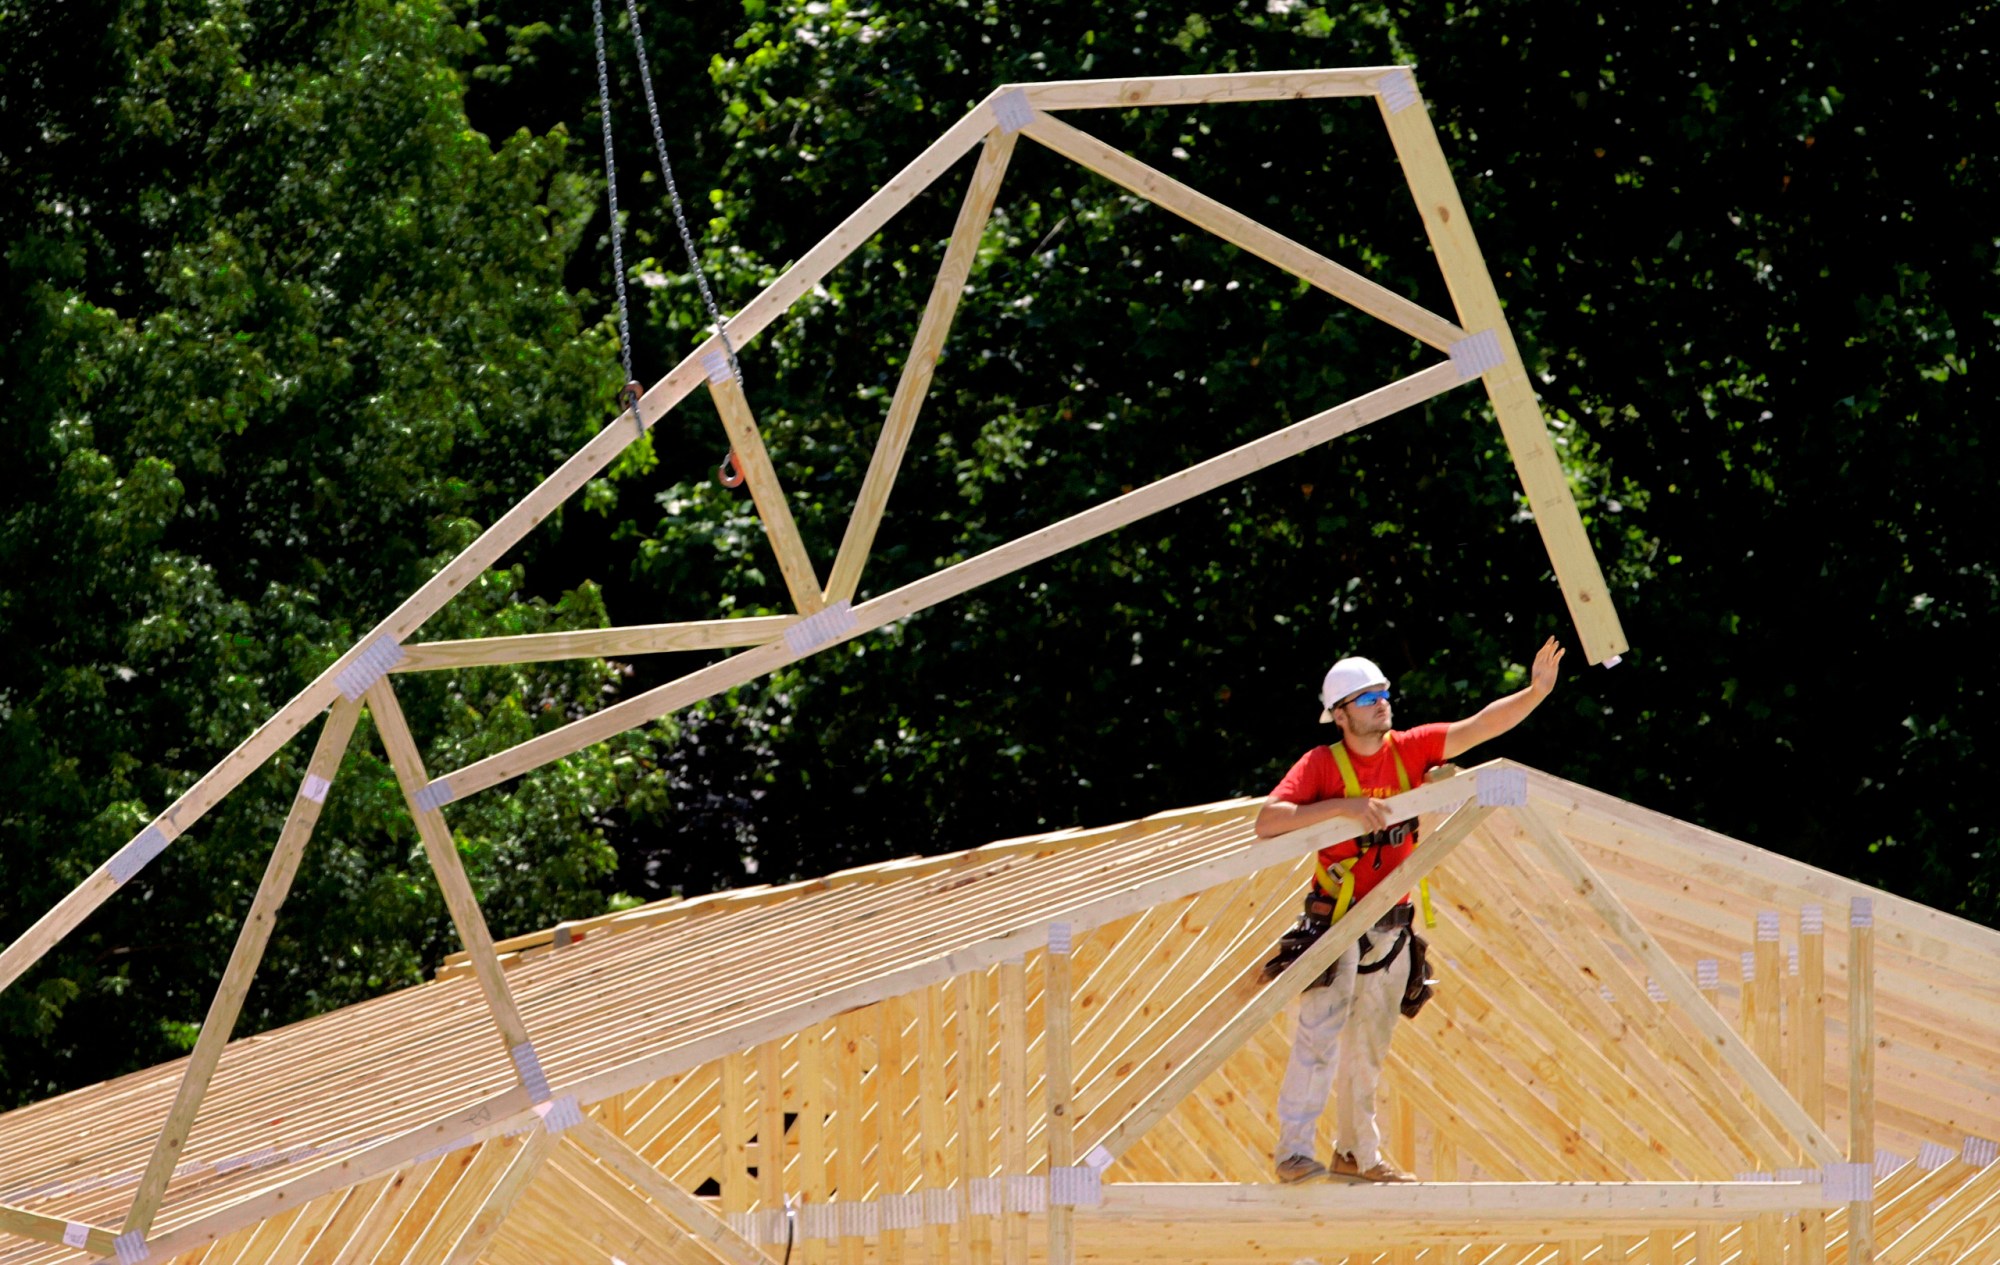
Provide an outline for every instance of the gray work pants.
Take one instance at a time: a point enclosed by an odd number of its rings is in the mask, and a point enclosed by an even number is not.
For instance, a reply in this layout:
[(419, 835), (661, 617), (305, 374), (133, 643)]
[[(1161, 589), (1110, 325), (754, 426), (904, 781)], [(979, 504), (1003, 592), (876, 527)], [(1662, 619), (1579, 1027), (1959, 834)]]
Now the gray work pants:
[[(1398, 1017), (1409, 970), (1401, 956), (1386, 969), (1365, 975), (1356, 972), (1361, 960), (1357, 945), (1350, 945), (1337, 961), (1332, 981), (1325, 987), (1305, 990), (1299, 1000), (1295, 1035), (1278, 1100), (1280, 1128), (1275, 1158), (1280, 1161), (1291, 1155), (1313, 1156), (1317, 1122), (1327, 1103), (1338, 1065), (1339, 1101), (1335, 1152), (1352, 1154), (1363, 1172), (1379, 1162), (1381, 1137), (1376, 1118), (1376, 1090)], [(1371, 950), (1367, 961), (1378, 961), (1396, 945), (1399, 929), (1378, 924), (1370, 933)]]

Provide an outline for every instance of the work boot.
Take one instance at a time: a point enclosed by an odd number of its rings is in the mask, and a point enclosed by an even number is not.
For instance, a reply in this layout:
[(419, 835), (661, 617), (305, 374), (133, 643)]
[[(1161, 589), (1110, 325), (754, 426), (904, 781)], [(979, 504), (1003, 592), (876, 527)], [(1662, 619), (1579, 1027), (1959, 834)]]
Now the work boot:
[(1350, 1153), (1335, 1152), (1332, 1159), (1331, 1175), (1335, 1177), (1350, 1178), (1382, 1183), (1406, 1183), (1416, 1181), (1413, 1176), (1402, 1171), (1385, 1159), (1378, 1159), (1377, 1163), (1365, 1171), (1361, 1170), (1355, 1157)]
[(1325, 1176), (1329, 1170), (1312, 1156), (1293, 1154), (1276, 1163), (1276, 1174), (1279, 1181), (1285, 1184), (1293, 1184)]

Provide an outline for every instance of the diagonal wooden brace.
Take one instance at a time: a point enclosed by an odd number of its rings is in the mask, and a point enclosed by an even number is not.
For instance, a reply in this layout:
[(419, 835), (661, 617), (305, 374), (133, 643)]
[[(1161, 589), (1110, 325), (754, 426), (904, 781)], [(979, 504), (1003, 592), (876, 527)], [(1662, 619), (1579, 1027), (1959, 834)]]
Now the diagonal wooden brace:
[(386, 753), (410, 806), (410, 811), (456, 927), (468, 953), (488, 1007), (511, 1057), (525, 1045), (532, 1049), (528, 1033), (494, 950), (491, 934), (464, 869), (449, 828), (439, 807), (420, 807), (420, 795), (429, 783), (422, 760), (389, 681), (386, 677), (369, 688), (365, 699)]
[(1483, 380), (1589, 662), (1605, 664), (1629, 648), (1600, 567), (1584, 527), (1490, 275), (1424, 103), (1412, 93), (1405, 104), (1378, 98), (1387, 129), (1463, 327), (1481, 342), (1478, 356), (1465, 361)]
[(812, 615), (825, 605), (814, 568), (801, 540), (785, 495), (739, 381), (729, 372), (710, 378), (709, 391), (728, 434), (737, 468), (748, 484), (761, 521), (794, 604), (802, 614)]
[(332, 705), (294, 800), (185, 1069), (173, 1103), (143, 1175), (123, 1228), (128, 1231), (150, 1231), (200, 1106), (240, 1012), (322, 806), (328, 788), (342, 760), (359, 716), (359, 704), (342, 698)]
[(860, 493), (837, 556), (825, 595), (828, 604), (853, 599), (916, 421), (928, 392), (934, 371), (1016, 143), (1014, 133), (990, 132), (971, 178), (934, 285), (914, 339)]
[(1846, 1162), (1846, 1156), (1792, 1098), (1780, 1081), (1700, 992), (1684, 970), (1669, 957), (1569, 841), (1532, 807), (1516, 807), (1507, 809), (1570, 886), (1594, 908), (1674, 1002), (1684, 1011), (1704, 1039), (1741, 1078), (1763, 1104), (1806, 1150), (1812, 1162), (1824, 1166)]
[(730, 1265), (769, 1265), (769, 1258), (739, 1234), (701, 1200), (679, 1188), (621, 1138), (594, 1119), (587, 1117), (584, 1124), (569, 1131), (567, 1135), (625, 1180), (629, 1182), (670, 1217), (684, 1226), (696, 1239)]

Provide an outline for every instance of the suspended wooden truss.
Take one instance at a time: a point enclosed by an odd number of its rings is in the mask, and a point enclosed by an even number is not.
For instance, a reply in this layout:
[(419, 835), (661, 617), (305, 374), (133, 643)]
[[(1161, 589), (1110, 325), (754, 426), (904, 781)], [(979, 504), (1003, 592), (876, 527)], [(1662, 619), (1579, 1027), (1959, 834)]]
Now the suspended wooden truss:
[(237, 1265), (290, 1262), (693, 1265), (804, 1262), (1240, 1261), (1993, 1262), (2000, 1232), (2000, 935), (1516, 765), (1497, 762), (1399, 797), (1428, 827), (1408, 872), (1433, 878), (1438, 998), (1399, 1036), (1385, 1081), (1387, 1151), (1424, 1180), (1403, 1188), (1270, 1184), (1276, 1086), (1289, 1043), (1288, 1001), (1396, 892), (1379, 888), (1284, 978), (1264, 986), (1256, 969), (1294, 913), (1314, 849), (1346, 832), (1330, 826), (1259, 840), (1255, 801), (1236, 801), (628, 911), (502, 942), (494, 959), (535, 1043), (549, 1097), (537, 1102), (495, 1043), (473, 956), (448, 962), (435, 981), (226, 1047), (143, 1235), (116, 1244), (196, 1056), (0, 1115), (0, 1265), (115, 1259)]
[[(1711, 1161), (1842, 1163), (1840, 1150), (1712, 1007), (1685, 996), (1680, 1019), (1651, 1021), (1662, 1051), (1613, 1048), (1593, 1078), (1563, 1081), (1579, 1109), (1636, 1065), (1660, 1092), (1710, 1056), (1744, 1084), (1747, 1101), (1716, 1093), (1710, 1125), (1660, 1119), (1584, 1144), (1624, 1109), (1616, 1104), (1554, 1133), (1545, 1089), (1567, 1066), (1548, 1060), (1459, 1146), (1488, 1175), (1659, 1179), (1567, 1196), (1486, 1191), (1113, 1194), (1083, 1205), (1111, 1162), (1125, 1178), (1242, 1182), (1262, 1176), (1254, 1123), (1224, 1124), (1185, 1107), (1240, 1058), (1236, 1082), (1264, 1090), (1286, 985), (1249, 990), (1242, 973), (1282, 920), (1306, 837), (1247, 845), (1237, 807), (1179, 818), (887, 869), (842, 882), (650, 911), (694, 940), (613, 937), (613, 946), (679, 943), (655, 969), (592, 951), (609, 975), (573, 978), (526, 947), (494, 945), (442, 812), (448, 804), (952, 597), (1477, 378), (1489, 394), (1589, 659), (1611, 662), (1623, 635), (1425, 109), (1407, 67), (1007, 86), (975, 108), (727, 324), (742, 348), (961, 157), (980, 148), (959, 216), (845, 536), (824, 585), (798, 535), (742, 385), (713, 337), (499, 520), (0, 955), (0, 988), (12, 982), (322, 712), (318, 742), (192, 1056), (165, 1081), (153, 1073), (6, 1117), (0, 1231), (24, 1236), (10, 1260), (84, 1251), (136, 1259), (284, 1259), (308, 1237), (346, 1260), (508, 1260), (515, 1231), (589, 1243), (622, 1260), (752, 1259), (786, 1194), (813, 1210), (805, 1257), (964, 1243), (973, 1260), (1023, 1253), (1026, 1219), (1046, 1217), (1054, 1254), (1119, 1255), (1170, 1199), (1219, 1246), (1243, 1219), (1315, 1225), (1374, 1199), (1369, 1225), (1458, 1226), (1469, 1243), (1497, 1224), (1542, 1243), (1613, 1222), (1755, 1224), (1828, 1198), (1812, 1183), (1752, 1190)], [(864, 566), (1011, 152), (1022, 134), (1439, 350), (1439, 364), (857, 606)], [(794, 615), (405, 646), (431, 616), (662, 416), (705, 384), (745, 475), (795, 610)], [(1376, 100), (1454, 301), (1456, 322), (1431, 313), (1055, 118), (1061, 111), (1341, 96)], [(272, 925), (364, 704), (386, 749), (466, 949), (449, 1001), (412, 994), (235, 1046), (227, 1043)], [(391, 672), (719, 647), (744, 651), (472, 765), (432, 776), (398, 707)], [(1626, 937), (1592, 972), (1636, 954), (1671, 993), (1692, 991), (1539, 814), (1513, 807), (1503, 813)], [(1450, 1003), (1438, 1007), (1466, 1054), (1401, 1073), (1405, 1096), (1448, 1134), (1483, 1109), (1457, 1098), (1482, 1055), (1518, 1074)], [(838, 962), (791, 955), (801, 928), (861, 914)], [(705, 1139), (718, 1141), (722, 1220), (684, 1181)], [(1439, 829), (1420, 860), (1500, 829), (1477, 804)], [(1588, 998), (1564, 1002), (1495, 982), (1508, 1003), (1613, 1024)], [(1208, 912), (1198, 954), (1157, 919), (1179, 901)], [(870, 897), (894, 890), (943, 916), (934, 929), (912, 928)], [(387, 1022), (395, 1053), (351, 1063), (371, 1042), (341, 1022)], [(786, 1159), (747, 1177), (751, 1137), (783, 1137)], [(1528, 945), (1563, 939), (1498, 910), (1496, 925)], [(721, 991), (683, 993), (674, 970), (712, 981), (722, 961), (736, 964)], [(1672, 1140), (1627, 1163), (1617, 1145), (1656, 1128)], [(1028, 1110), (1034, 1085), (1075, 1100), (1047, 1118)], [(1148, 851), (1157, 835), (1206, 860), (1185, 866)], [(1417, 807), (1459, 804), (1469, 791), (1413, 791)], [(1047, 942), (1057, 923), (1076, 936), (1075, 963)], [(948, 894), (958, 881), (981, 885), (977, 909)], [(1115, 959), (1116, 996), (1088, 985)], [(88, 1117), (34, 1123), (89, 1099)], [(1082, 992), (1064, 993), (1062, 971), (1086, 970)], [(81, 1127), (82, 1152), (45, 1149)], [(265, 1081), (287, 1108), (251, 1104)]]

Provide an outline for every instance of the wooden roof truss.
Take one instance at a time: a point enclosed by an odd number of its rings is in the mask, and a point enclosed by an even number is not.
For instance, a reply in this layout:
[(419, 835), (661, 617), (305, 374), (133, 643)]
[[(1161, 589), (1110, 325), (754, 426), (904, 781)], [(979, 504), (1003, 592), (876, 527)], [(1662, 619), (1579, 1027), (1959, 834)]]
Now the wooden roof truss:
[[(733, 345), (745, 346), (965, 153), (981, 151), (855, 510), (824, 587), (798, 536), (746, 394), (712, 337), (497, 522), (0, 955), (3, 988), (320, 713), (326, 720), (193, 1054), (182, 1064), (0, 1117), (0, 1262), (98, 1257), (191, 1261), (754, 1261), (788, 1234), (808, 1260), (1157, 1256), (1162, 1238), (1213, 1258), (1493, 1250), (1485, 1259), (1612, 1258), (1629, 1234), (1657, 1261), (1710, 1258), (1729, 1244), (1793, 1233), (1815, 1259), (1823, 1210), (1833, 1245), (1867, 1238), (1866, 1201), (1843, 1207), (1819, 1181), (1740, 1182), (1738, 1173), (1846, 1163), (1820, 1122), (1812, 1001), (1822, 951), (1801, 937), (1801, 983), (1785, 984), (1759, 939), (1737, 1031), (1672, 958), (1673, 945), (1625, 908), (1548, 806), (1509, 801), (1507, 769), (1409, 793), (1412, 810), (1453, 809), (1410, 864), (1439, 870), (1450, 908), (1439, 951), (1479, 985), (1447, 990), (1390, 1070), (1397, 1147), (1435, 1179), (1465, 1172), (1507, 1184), (1435, 1182), (1399, 1190), (1267, 1189), (1268, 1106), (1284, 1048), (1283, 1002), (1351, 936), (1338, 929), (1273, 987), (1249, 974), (1289, 916), (1306, 850), (1329, 831), (1253, 842), (1241, 804), (645, 911), (495, 946), (442, 812), (448, 804), (951, 597), (1477, 378), (1490, 396), (1590, 660), (1612, 661), (1625, 641), (1413, 77), (1395, 67), (1008, 86), (981, 103), (727, 323)], [(863, 568), (1012, 149), (1022, 134), (1447, 354), (1440, 364), (857, 606)], [(793, 615), (405, 645), (438, 608), (700, 386), (717, 407), (795, 607)], [(1060, 121), (1063, 111), (1363, 96), (1376, 100), (1453, 298), (1457, 322), (1439, 317)], [(435, 985), (234, 1045), (229, 1038), (267, 937), (364, 705), (400, 782), (466, 951)], [(432, 776), (396, 702), (392, 672), (723, 647), (745, 651), (464, 768)], [(1895, 1127), (1914, 1137), (1968, 1110), (1935, 1068), (1986, 1066), (1959, 1041), (1912, 1049)], [(1984, 1170), (1928, 1203), (1909, 1234), (1953, 1206), (1985, 1227)], [(1870, 1136), (1869, 1042), (1854, 1047), (1855, 1127)], [(1990, 945), (1952, 949), (1983, 990)], [(341, 1094), (314, 1102), (315, 1071), (348, 1076)], [(1853, 989), (1855, 1028), (1872, 1023), (1864, 972)], [(801, 927), (841, 929), (791, 958)]]

